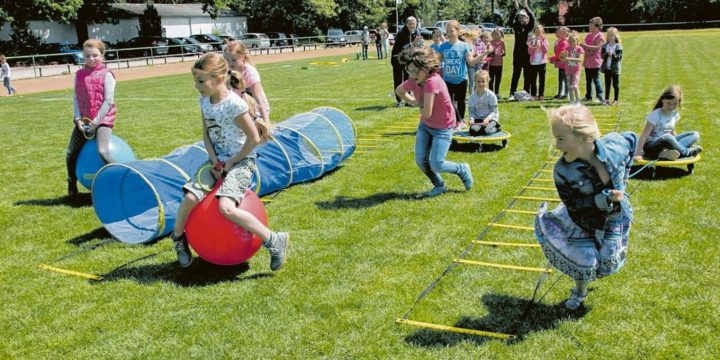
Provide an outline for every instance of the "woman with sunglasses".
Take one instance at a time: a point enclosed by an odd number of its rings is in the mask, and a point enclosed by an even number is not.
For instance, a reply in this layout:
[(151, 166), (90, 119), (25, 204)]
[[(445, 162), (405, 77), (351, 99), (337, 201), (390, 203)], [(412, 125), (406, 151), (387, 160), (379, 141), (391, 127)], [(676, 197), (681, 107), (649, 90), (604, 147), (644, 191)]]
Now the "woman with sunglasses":
[(415, 146), (415, 161), (422, 171), (430, 180), (434, 187), (425, 196), (437, 196), (448, 190), (440, 173), (450, 173), (458, 175), (466, 190), (470, 190), (474, 181), (468, 163), (456, 163), (445, 160), (450, 145), (455, 122), (455, 112), (448, 89), (442, 77), (437, 73), (440, 66), (439, 56), (431, 48), (410, 48), (400, 53), (398, 59), (400, 63), (405, 65), (409, 78), (395, 89), (396, 95), (411, 105), (419, 107), (420, 111), (420, 123), (417, 130)]

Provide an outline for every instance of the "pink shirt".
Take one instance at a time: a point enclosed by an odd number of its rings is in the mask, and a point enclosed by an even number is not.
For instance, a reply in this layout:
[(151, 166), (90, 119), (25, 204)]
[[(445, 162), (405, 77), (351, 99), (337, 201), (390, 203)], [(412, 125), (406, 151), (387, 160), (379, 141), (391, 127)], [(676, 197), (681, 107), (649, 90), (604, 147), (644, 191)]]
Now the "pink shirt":
[(490, 62), (490, 66), (502, 66), (503, 64), (503, 60), (505, 53), (505, 46), (504, 41), (500, 40), (498, 41), (492, 41), (491, 44), (494, 48), (494, 52), (492, 56), (492, 61)]
[[(570, 74), (576, 74), (580, 72), (580, 65), (578, 61), (568, 59), (566, 62), (566, 72)], [(578, 58), (585, 53), (584, 49), (579, 46), (569, 47), (566, 50), (569, 58)]]
[[(261, 82), (260, 75), (256, 68), (250, 64), (246, 62), (244, 65), (244, 70), (242, 74), (245, 85), (247, 89), (251, 90), (253, 96), (261, 107), (266, 110), (269, 115), (270, 111), (269, 103), (266, 96), (263, 93), (262, 95), (253, 93), (251, 87)], [(253, 114), (254, 117), (257, 114)]]
[(567, 39), (559, 39), (555, 42), (554, 49), (554, 55), (550, 59), (551, 62), (555, 64), (555, 68), (566, 69), (566, 63), (560, 60), (560, 54), (567, 49), (569, 45)]
[(432, 128), (437, 129), (446, 129), (455, 126), (455, 113), (446, 84), (442, 78), (438, 73), (432, 73), (421, 87), (413, 79), (409, 79), (402, 83), (402, 87), (407, 93), (412, 91), (418, 103), (423, 104), (425, 94), (431, 93), (435, 94), (432, 112), (430, 118), (426, 119), (420, 116), (420, 121)]
[[(601, 48), (595, 49), (587, 49), (583, 64), (585, 68), (595, 69), (596, 68), (600, 68), (602, 61)], [(585, 45), (592, 45), (597, 46), (603, 44), (604, 42), (603, 34), (600, 32), (594, 33), (590, 32), (592, 33), (587, 34), (584, 41)]]
[(547, 63), (548, 59), (547, 58), (548, 43), (546, 38), (544, 36), (539, 38), (533, 36), (529, 39), (527, 43), (528, 47), (528, 52), (530, 56), (530, 63), (533, 65), (538, 65)]

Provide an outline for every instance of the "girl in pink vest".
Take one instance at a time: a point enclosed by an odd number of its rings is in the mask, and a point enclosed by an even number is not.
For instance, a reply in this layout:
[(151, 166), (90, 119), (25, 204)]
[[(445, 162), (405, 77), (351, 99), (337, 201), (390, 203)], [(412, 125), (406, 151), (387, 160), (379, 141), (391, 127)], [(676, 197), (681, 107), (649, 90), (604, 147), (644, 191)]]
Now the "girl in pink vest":
[(114, 75), (103, 65), (103, 58), (106, 47), (102, 41), (95, 39), (89, 39), (83, 43), (83, 53), (85, 61), (85, 67), (76, 73), (74, 84), (74, 125), (66, 153), (66, 160), (68, 175), (68, 196), (73, 197), (78, 194), (77, 181), (75, 174), (75, 169), (79, 153), (88, 138), (96, 137), (99, 155), (105, 163), (114, 163), (109, 150), (109, 144), (114, 124), (116, 109), (114, 101), (115, 80)]
[(565, 71), (566, 67), (566, 63), (560, 60), (560, 54), (568, 48), (568, 42), (569, 28), (563, 26), (558, 28), (556, 32), (557, 39), (554, 45), (554, 55), (548, 59), (551, 61), (558, 70), (558, 92), (554, 99), (562, 99), (567, 98), (568, 94), (567, 76)]

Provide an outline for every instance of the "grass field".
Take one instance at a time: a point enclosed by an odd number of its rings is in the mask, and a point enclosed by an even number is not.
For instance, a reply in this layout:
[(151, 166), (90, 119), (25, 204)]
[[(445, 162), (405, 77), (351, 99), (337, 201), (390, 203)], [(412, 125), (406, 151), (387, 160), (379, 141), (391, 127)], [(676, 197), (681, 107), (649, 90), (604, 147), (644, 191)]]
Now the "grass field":
[[(521, 335), (514, 343), (395, 325), (394, 321), (411, 307), (419, 294), (451, 264), (543, 166), (552, 153), (552, 143), (544, 114), (537, 103), (501, 103), (502, 126), (514, 135), (506, 150), (479, 153), (452, 151), (447, 158), (470, 163), (476, 182), (468, 194), (455, 176), (445, 176), (452, 192), (432, 199), (413, 198), (431, 187), (414, 163), (412, 123), (417, 117), (417, 109), (392, 107), (390, 63), (383, 61), (353, 61), (335, 66), (313, 66), (307, 61), (259, 65), (275, 121), (320, 106), (335, 106), (352, 116), (361, 136), (385, 133), (390, 140), (353, 156), (342, 168), (316, 181), (295, 186), (280, 193), (268, 207), (272, 228), (292, 232), (288, 262), (279, 273), (270, 273), (268, 252), (262, 251), (245, 266), (217, 267), (198, 261), (188, 271), (177, 268), (169, 240), (137, 247), (110, 240), (95, 216), (88, 196), (73, 205), (66, 201), (64, 153), (71, 127), (72, 107), (70, 90), (0, 99), (0, 150), (5, 170), (0, 182), (4, 194), (0, 207), (0, 358), (19, 358), (463, 358), (718, 358), (720, 321), (718, 181), (720, 169), (717, 159), (720, 134), (719, 91), (714, 66), (720, 56), (720, 30), (643, 32), (622, 34), (625, 48), (620, 107), (591, 107), (600, 122), (618, 124), (617, 129), (641, 132), (645, 116), (665, 86), (679, 82), (685, 91), (679, 130), (700, 130), (704, 154), (693, 175), (683, 176), (681, 171), (660, 172), (657, 180), (631, 180), (635, 218), (627, 264), (617, 275), (593, 283), (584, 309), (573, 313), (561, 308), (572, 284), (565, 276), (523, 320), (521, 316), (538, 277), (533, 273), (466, 266), (455, 267), (411, 312), (409, 319)], [(115, 133), (131, 144), (139, 158), (163, 156), (175, 148), (202, 139), (197, 96), (190, 74), (118, 83), (116, 94), (119, 117)], [(537, 267), (545, 265), (541, 250), (474, 247), (466, 254), (467, 259)], [(530, 232), (493, 229), (483, 239), (533, 242)], [(98, 282), (37, 269), (41, 263), (106, 277)], [(531, 226), (531, 215), (504, 216), (502, 223)], [(556, 71), (548, 67), (547, 96), (556, 93)], [(507, 58), (501, 94), (507, 96), (512, 60)], [(535, 210), (537, 201), (516, 202), (515, 209)], [(558, 275), (552, 274), (542, 290), (547, 290)], [(534, 196), (556, 196), (546, 192)]]

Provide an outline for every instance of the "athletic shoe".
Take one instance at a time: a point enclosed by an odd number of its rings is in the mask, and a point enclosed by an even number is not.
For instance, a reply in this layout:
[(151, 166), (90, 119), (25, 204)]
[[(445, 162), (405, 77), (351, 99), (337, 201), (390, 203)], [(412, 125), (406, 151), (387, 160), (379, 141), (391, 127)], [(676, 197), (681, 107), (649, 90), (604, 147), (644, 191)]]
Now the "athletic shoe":
[(603, 103), (603, 99), (600, 98), (596, 98), (591, 101), (594, 103)]
[(515, 97), (513, 96), (515, 95), (511, 95), (506, 99), (509, 101), (516, 101)]
[(176, 253), (179, 265), (184, 268), (187, 268), (192, 262), (192, 252), (191, 254), (187, 241), (185, 233), (176, 238), (173, 235), (171, 238), (173, 242), (173, 247)]
[(434, 188), (424, 194), (427, 197), (432, 197), (440, 195), (448, 191), (447, 187), (445, 186), (435, 186)]
[(681, 154), (678, 150), (671, 149), (668, 149), (661, 151), (658, 156), (658, 159), (661, 159), (673, 161), (679, 158)]
[(571, 296), (565, 301), (564, 306), (566, 309), (571, 310), (575, 310), (580, 307), (586, 298), (588, 294), (582, 295), (579, 293), (574, 289), (572, 289), (571, 292)]
[(580, 100), (582, 101), (588, 102), (592, 101), (592, 98), (585, 97)]
[(473, 180), (471, 170), (468, 164), (466, 163), (462, 163), (458, 165), (460, 166), (460, 171), (458, 174), (466, 190), (468, 191), (471, 189), (473, 184)]
[(395, 105), (395, 107), (399, 108), (403, 106), (403, 103), (401, 102), (397, 102)]
[(688, 153), (687, 157), (694, 157), (696, 156), (703, 151), (702, 147), (698, 145), (692, 147), (689, 150), (688, 148)]
[(271, 256), (270, 267), (272, 271), (278, 270), (284, 263), (286, 259), (286, 252), (287, 246), (289, 242), (290, 236), (287, 232), (279, 232), (277, 233), (273, 233), (274, 239), (271, 244), (267, 248)]
[(538, 99), (540, 101), (544, 101), (545, 99), (545, 97), (543, 96), (539, 96)]

